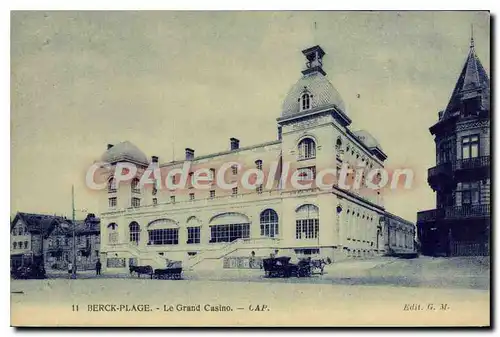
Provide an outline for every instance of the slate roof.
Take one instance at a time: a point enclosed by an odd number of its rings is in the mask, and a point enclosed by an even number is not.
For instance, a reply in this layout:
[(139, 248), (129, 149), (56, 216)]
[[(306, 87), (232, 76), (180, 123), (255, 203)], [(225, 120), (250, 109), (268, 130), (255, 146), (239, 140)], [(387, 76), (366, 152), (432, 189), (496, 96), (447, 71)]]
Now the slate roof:
[(484, 68), (475, 52), (473, 39), (471, 42), (470, 50), (464, 65), (443, 115), (443, 120), (451, 117), (460, 111), (462, 99), (472, 97), (477, 95), (481, 95), (481, 107), (485, 110), (489, 110), (490, 92), (490, 80)]
[(289, 91), (283, 103), (281, 116), (284, 117), (291, 116), (299, 113), (300, 111), (299, 99), (303, 91), (306, 90), (313, 95), (311, 102), (311, 109), (313, 110), (324, 107), (334, 106), (346, 114), (345, 105), (339, 93), (325, 76), (318, 72), (307, 74), (297, 81)]
[[(33, 234), (39, 234), (42, 228), (44, 237), (49, 236), (55, 228), (63, 234), (68, 234), (72, 233), (72, 229), (71, 225), (72, 221), (64, 217), (60, 216), (42, 214), (18, 212), (11, 224), (11, 230), (20, 218), (26, 225), (29, 232)], [(79, 220), (75, 221), (77, 226), (76, 229), (76, 235), (85, 234), (96, 233), (100, 231), (100, 222), (99, 218), (88, 218), (85, 220)]]
[(148, 158), (137, 146), (132, 143), (128, 141), (124, 141), (120, 143), (113, 146), (104, 153), (101, 158), (102, 161), (110, 163), (115, 163), (121, 161), (130, 161), (148, 165)]

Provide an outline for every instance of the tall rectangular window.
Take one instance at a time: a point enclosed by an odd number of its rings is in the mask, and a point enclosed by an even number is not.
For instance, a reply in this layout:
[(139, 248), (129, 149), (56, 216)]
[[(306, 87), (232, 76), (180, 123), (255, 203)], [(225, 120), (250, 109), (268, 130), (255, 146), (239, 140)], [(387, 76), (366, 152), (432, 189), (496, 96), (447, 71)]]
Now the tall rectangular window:
[(133, 197), (131, 200), (131, 206), (134, 207), (140, 207), (140, 198)]
[(209, 177), (212, 184), (215, 182), (216, 172), (214, 168), (210, 168), (210, 177)]
[(171, 203), (175, 203), (175, 196), (170, 196), (170, 199)]
[(193, 193), (189, 193), (189, 200), (191, 201), (195, 200), (195, 194)]
[(314, 166), (312, 166), (310, 167), (299, 168), (298, 171), (298, 181), (311, 181), (315, 179), (316, 177), (316, 167)]
[(296, 239), (313, 239), (318, 238), (319, 230), (319, 219), (302, 219), (300, 220), (296, 220)]
[(480, 190), (479, 183), (477, 182), (473, 182), (469, 183), (462, 183), (461, 191), (462, 201), (462, 205), (479, 204), (480, 202)]
[(115, 197), (110, 198), (108, 200), (108, 204), (110, 208), (113, 208), (117, 206), (117, 198)]
[(187, 227), (187, 231), (188, 237), (187, 244), (199, 244), (200, 242), (200, 227)]
[(194, 187), (193, 180), (194, 182), (193, 176), (194, 178), (194, 172), (190, 172), (189, 175), (188, 181), (189, 187), (187, 188), (192, 188)]
[(231, 165), (232, 170), (232, 174), (235, 175), (239, 174), (238, 173), (238, 167), (237, 165), (233, 165), (232, 167)]
[(152, 201), (153, 201), (153, 205), (157, 205), (158, 203), (158, 199), (157, 198), (153, 198)]
[(471, 135), (462, 138), (462, 159), (464, 159), (475, 158), (479, 156), (479, 136), (477, 135)]
[(210, 197), (211, 199), (215, 198), (216, 194), (215, 190), (210, 190)]
[(232, 196), (236, 196), (238, 193), (238, 187), (234, 187), (233, 189), (232, 187)]
[(438, 155), (439, 162), (438, 164), (450, 162), (452, 159), (452, 143), (450, 140), (446, 140), (441, 143), (439, 148)]
[(256, 167), (258, 170), (262, 170), (262, 160), (257, 160), (255, 161)]

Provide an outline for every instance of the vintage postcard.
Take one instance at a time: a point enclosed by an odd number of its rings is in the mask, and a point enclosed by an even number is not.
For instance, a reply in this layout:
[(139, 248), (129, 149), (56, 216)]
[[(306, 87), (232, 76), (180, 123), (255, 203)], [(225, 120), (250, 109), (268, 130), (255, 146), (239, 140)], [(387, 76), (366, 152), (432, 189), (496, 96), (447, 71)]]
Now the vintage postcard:
[(437, 12), (261, 11), (12, 11), (11, 18), (11, 214), (10, 223), (11, 325), (17, 327), (42, 326), (186, 327), (249, 326), (379, 327), (490, 326), (491, 155), (490, 150), (490, 13), (486, 11)]

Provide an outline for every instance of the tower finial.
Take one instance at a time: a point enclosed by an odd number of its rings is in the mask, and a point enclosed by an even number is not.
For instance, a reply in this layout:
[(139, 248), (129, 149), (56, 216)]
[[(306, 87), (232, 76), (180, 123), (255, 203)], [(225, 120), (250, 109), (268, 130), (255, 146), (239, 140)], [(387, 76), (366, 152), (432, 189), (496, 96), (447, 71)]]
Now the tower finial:
[(474, 48), (474, 35), (473, 24), (471, 24), (471, 35), (470, 44), (470, 48)]
[(318, 44), (317, 39), (317, 23), (318, 22), (314, 21), (313, 28), (313, 42), (316, 46), (317, 42)]

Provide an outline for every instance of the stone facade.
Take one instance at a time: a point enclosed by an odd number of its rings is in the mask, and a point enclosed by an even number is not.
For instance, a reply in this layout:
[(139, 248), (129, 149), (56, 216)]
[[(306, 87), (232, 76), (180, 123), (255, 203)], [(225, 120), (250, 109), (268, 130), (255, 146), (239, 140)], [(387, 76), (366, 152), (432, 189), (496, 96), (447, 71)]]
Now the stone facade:
[[(129, 142), (109, 146), (101, 159), (115, 165), (120, 162), (134, 163), (139, 167), (138, 180), (150, 164), (163, 170), (179, 169), (188, 161), (192, 173), (201, 167), (215, 173), (204, 190), (190, 186), (182, 190), (142, 188), (136, 186), (137, 181), (121, 182), (116, 186), (113, 180), (109, 181), (108, 190), (102, 193), (101, 212), (101, 258), (109, 270), (123, 270), (132, 264), (165, 266), (165, 259), (182, 261), (188, 266), (223, 267), (224, 263), (228, 265), (247, 265), (246, 262), (227, 262), (233, 258), (254, 256), (258, 260), (272, 253), (305, 255), (318, 254), (336, 261), (348, 258), (364, 258), (388, 253), (392, 244), (402, 252), (413, 253), (414, 225), (386, 212), (381, 192), (366, 189), (348, 190), (333, 182), (327, 190), (319, 187), (314, 180), (308, 188), (297, 189), (283, 182), (282, 177), (308, 169), (312, 172), (338, 168), (348, 162), (350, 167), (383, 168), (386, 156), (378, 142), (367, 131), (351, 131), (349, 127), (351, 121), (344, 110), (344, 105), (335, 89), (326, 78), (320, 62), (324, 53), (318, 45), (303, 51), (309, 61), (302, 77), (292, 89), (285, 100), (281, 117), (277, 119), (278, 140), (241, 148), (237, 139), (231, 138), (230, 150), (197, 157), (192, 149), (186, 149), (186, 160), (160, 164), (154, 155), (149, 163), (141, 151)], [(251, 190), (245, 189), (241, 182), (248, 168), (263, 171), (267, 178), (262, 185)], [(227, 163), (240, 165), (236, 170), (229, 168), (222, 178), (227, 183), (235, 183), (234, 187), (227, 189), (220, 188), (218, 174)], [(389, 235), (396, 237), (396, 241), (389, 240)]]

